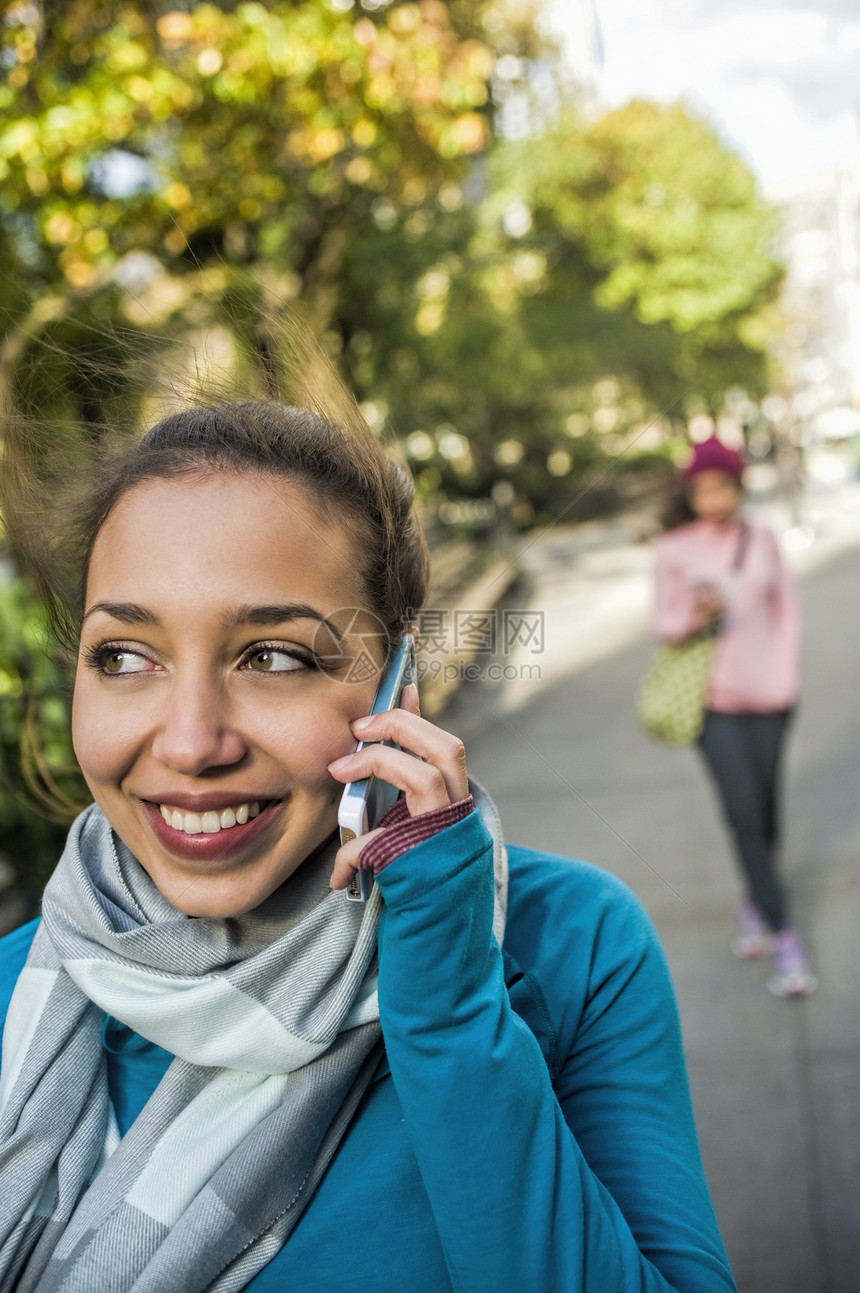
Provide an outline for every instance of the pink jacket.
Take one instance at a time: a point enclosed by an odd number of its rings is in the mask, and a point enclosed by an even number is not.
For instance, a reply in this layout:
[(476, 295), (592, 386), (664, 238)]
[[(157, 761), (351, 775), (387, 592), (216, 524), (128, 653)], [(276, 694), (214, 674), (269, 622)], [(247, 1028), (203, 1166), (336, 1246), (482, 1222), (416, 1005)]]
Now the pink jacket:
[(681, 641), (703, 625), (693, 612), (694, 585), (704, 581), (718, 586), (728, 607), (712, 665), (707, 702), (709, 708), (724, 712), (773, 712), (795, 705), (799, 686), (799, 609), (794, 585), (785, 568), (773, 533), (764, 526), (749, 523), (748, 542), (740, 571), (732, 570), (742, 529), (736, 520), (727, 525), (697, 521), (667, 532), (656, 540), (657, 559), (655, 632), (660, 641)]

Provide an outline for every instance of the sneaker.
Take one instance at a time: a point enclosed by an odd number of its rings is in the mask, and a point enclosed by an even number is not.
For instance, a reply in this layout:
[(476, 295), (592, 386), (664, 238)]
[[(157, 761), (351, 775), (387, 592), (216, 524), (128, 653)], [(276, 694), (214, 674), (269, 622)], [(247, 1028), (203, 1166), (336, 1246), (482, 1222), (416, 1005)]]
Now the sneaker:
[(762, 959), (771, 953), (772, 936), (758, 910), (748, 899), (741, 903), (738, 912), (736, 933), (730, 944), (731, 951), (739, 960)]
[(818, 979), (810, 967), (802, 941), (794, 929), (785, 929), (772, 936), (772, 951), (774, 972), (767, 981), (768, 992), (777, 997), (784, 998), (807, 996), (814, 992), (818, 985)]

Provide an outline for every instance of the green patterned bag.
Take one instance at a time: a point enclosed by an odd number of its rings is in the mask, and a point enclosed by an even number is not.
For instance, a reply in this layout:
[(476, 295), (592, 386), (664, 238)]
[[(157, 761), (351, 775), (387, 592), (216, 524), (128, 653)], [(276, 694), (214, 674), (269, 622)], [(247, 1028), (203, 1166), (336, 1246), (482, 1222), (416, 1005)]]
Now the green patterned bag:
[(674, 644), (662, 643), (656, 649), (637, 697), (637, 714), (646, 732), (655, 739), (672, 746), (686, 746), (696, 741), (702, 730), (710, 667), (717, 639), (716, 632), (698, 634), (680, 643)]

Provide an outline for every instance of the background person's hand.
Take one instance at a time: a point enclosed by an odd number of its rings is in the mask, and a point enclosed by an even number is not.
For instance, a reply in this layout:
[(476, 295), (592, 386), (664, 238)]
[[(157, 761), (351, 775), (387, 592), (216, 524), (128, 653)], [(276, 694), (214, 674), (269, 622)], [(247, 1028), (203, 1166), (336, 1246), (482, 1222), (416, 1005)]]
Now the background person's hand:
[[(401, 706), (383, 713), (354, 720), (350, 727), (357, 740), (377, 742), (364, 749), (338, 759), (329, 766), (330, 773), (338, 781), (346, 783), (376, 776), (401, 790), (411, 817), (463, 800), (469, 793), (465, 753), (461, 740), (420, 717), (417, 687), (411, 684), (404, 689)], [(359, 856), (369, 840), (380, 832), (378, 828), (350, 841), (338, 850), (330, 883), (333, 889), (343, 889), (350, 883), (356, 870)], [(393, 740), (400, 750), (379, 743)]]
[(719, 618), (724, 614), (726, 607), (725, 600), (716, 585), (703, 583), (695, 586), (693, 600), (694, 612), (698, 618), (707, 623)]

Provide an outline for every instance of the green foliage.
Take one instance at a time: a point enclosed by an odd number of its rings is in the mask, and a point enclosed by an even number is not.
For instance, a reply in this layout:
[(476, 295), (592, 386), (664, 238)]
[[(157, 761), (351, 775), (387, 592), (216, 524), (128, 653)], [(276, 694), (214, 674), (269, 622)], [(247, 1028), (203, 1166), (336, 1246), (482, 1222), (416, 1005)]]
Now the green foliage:
[(681, 105), (663, 109), (647, 102), (632, 102), (585, 129), (564, 121), (541, 138), (498, 149), (494, 159), (499, 194), (520, 198), (529, 208), (533, 223), (527, 242), (545, 255), (556, 287), (578, 296), (591, 285), (589, 308), (603, 317), (601, 349), (605, 348), (607, 329), (615, 334), (616, 352), (610, 371), (631, 370), (659, 404), (668, 390), (648, 372), (659, 366), (680, 384), (692, 383), (697, 395), (719, 408), (727, 386), (747, 383), (753, 393), (762, 393), (767, 383), (766, 343), (775, 323), (770, 315), (783, 272), (773, 253), (776, 217), (759, 199), (751, 173), (704, 122), (690, 116)]
[(340, 12), (318, 0), (275, 4), (240, 3), (225, 11), (209, 3), (160, 13), (157, 5), (106, 6), (93, 0), (75, 0), (39, 14), (36, 5), (7, 4), (2, 51), (11, 69), (0, 93), (0, 179), (6, 232), (2, 259), (26, 266), (32, 299), (45, 291), (92, 293), (113, 283), (124, 257), (149, 255), (174, 273), (217, 259), (246, 264), (262, 257), (299, 276), (337, 273), (338, 247), (356, 214), (364, 214), (381, 199), (412, 202), (451, 170), (452, 163), (487, 144), (487, 79), (492, 60), (488, 47), (473, 39), (458, 40), (441, 2), (403, 3), (373, 17)]
[(47, 635), (42, 614), (22, 580), (12, 579), (0, 583), (0, 835), (2, 850), (15, 871), (20, 888), (35, 899), (58, 859), (70, 819), (90, 798), (73, 755), (69, 733), (71, 675), (67, 664), (54, 650)]
[[(689, 412), (702, 404), (719, 413), (727, 387), (742, 386), (756, 396), (767, 390), (767, 341), (782, 270), (771, 255), (773, 215), (758, 199), (751, 174), (708, 127), (681, 109), (634, 103), (588, 127), (568, 118), (523, 141), (496, 141), (485, 167), (483, 201), (432, 203), (395, 215), (382, 231), (370, 220), (345, 253), (333, 317), (338, 320), (345, 367), (354, 386), (383, 411), (406, 440), (422, 493), (431, 503), (453, 494), (485, 495), (500, 478), (516, 482), (524, 522), (552, 515), (580, 494), (595, 466), (683, 426)], [(453, 429), (469, 443), (461, 453), (450, 437)]]
[[(0, 370), (33, 372), (32, 336), (97, 366), (109, 324), (157, 347), (171, 320), (191, 330), (226, 321), (250, 355), (266, 347), (259, 309), (299, 299), (362, 396), (384, 410), (400, 434), (454, 425), (472, 444), (472, 467), (452, 471), (439, 463), (440, 489), (481, 493), (492, 483), (495, 445), (524, 435), (529, 455), (546, 466), (545, 447), (569, 453), (573, 470), (592, 450), (563, 440), (569, 417), (594, 413), (593, 382), (612, 375), (631, 396), (618, 421), (632, 429), (667, 407), (683, 417), (682, 393), (717, 410), (729, 385), (760, 393), (766, 382), (766, 347), (780, 271), (771, 254), (772, 216), (759, 202), (751, 174), (706, 125), (682, 109), (633, 103), (588, 127), (564, 116), (524, 141), (492, 140), (495, 50), (538, 56), (534, 27), (499, 30), (499, 14), (479, 0), (427, 0), (343, 11), (319, 0), (175, 8), (157, 3), (106, 6), (93, 0), (57, 6), (8, 4), (3, 39), (11, 71), (0, 93), (0, 204), (5, 210), (0, 255), (9, 324)], [(88, 383), (75, 365), (43, 388), (91, 428), (112, 415), (102, 382)]]

